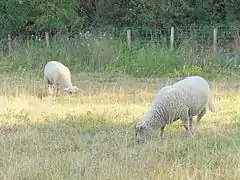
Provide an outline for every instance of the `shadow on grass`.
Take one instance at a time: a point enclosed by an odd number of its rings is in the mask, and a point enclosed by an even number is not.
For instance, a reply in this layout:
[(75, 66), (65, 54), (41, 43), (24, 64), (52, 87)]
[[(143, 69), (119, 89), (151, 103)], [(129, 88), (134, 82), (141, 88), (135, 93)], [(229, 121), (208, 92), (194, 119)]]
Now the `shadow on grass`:
[[(144, 144), (137, 144), (134, 140), (134, 128), (131, 126), (133, 122), (125, 123), (111, 120), (111, 118), (104, 114), (94, 114), (90, 112), (84, 115), (78, 115), (74, 116), (70, 114), (63, 118), (55, 121), (44, 124), (30, 124), (20, 127), (18, 131), (5, 133), (0, 139), (2, 147), (0, 151), (2, 155), (0, 162), (9, 162), (2, 165), (4, 172), (10, 167), (15, 170), (13, 174), (26, 179), (30, 177), (46, 179), (49, 176), (57, 178), (62, 177), (67, 177), (71, 179), (71, 175), (81, 178), (86, 178), (91, 179), (99, 175), (106, 178), (110, 175), (124, 179), (128, 179), (132, 177), (142, 178), (144, 175), (150, 179), (155, 176), (161, 166), (167, 172), (174, 173), (178, 176), (177, 170), (180, 166), (187, 172), (193, 167), (198, 168), (199, 175), (211, 172), (208, 177), (218, 168), (230, 166), (235, 167), (238, 162), (238, 153), (240, 142), (239, 138), (240, 132), (240, 125), (237, 123), (220, 127), (214, 131), (210, 129), (202, 129), (197, 134), (195, 138), (191, 138), (187, 132), (182, 128), (173, 131), (168, 127), (162, 140), (152, 136), (148, 136), (148, 142)], [(9, 156), (9, 149), (13, 150)], [(12, 160), (8, 160), (11, 155)], [(6, 176), (10, 177), (11, 173)], [(121, 174), (117, 174), (120, 170)]]
[(212, 138), (213, 136), (223, 138), (227, 135), (229, 138), (233, 133), (240, 135), (240, 131), (238, 132), (240, 128), (240, 122), (234, 122), (230, 124), (226, 125), (216, 125), (219, 127), (217, 129), (205, 128), (198, 129), (196, 136), (192, 138), (188, 132), (184, 129), (180, 121), (175, 122), (175, 124), (166, 126), (164, 133), (162, 138), (158, 138), (157, 135), (160, 129), (154, 130), (151, 134), (147, 135), (147, 143), (136, 143), (135, 140), (135, 127), (134, 129), (135, 120), (124, 122), (115, 120), (111, 117), (104, 114), (96, 114), (89, 111), (85, 114), (81, 115), (77, 115), (67, 114), (63, 119), (57, 119), (49, 121), (47, 120), (43, 123), (32, 123), (27, 121), (21, 125), (5, 126), (0, 126), (0, 134), (2, 133), (6, 134), (11, 133), (18, 131), (24, 131), (27, 129), (35, 129), (40, 132), (56, 132), (60, 135), (63, 134), (67, 135), (68, 133), (76, 135), (80, 137), (88, 136), (89, 138), (102, 137), (106, 140), (111, 141), (124, 141), (124, 139), (128, 141), (128, 146), (137, 145), (142, 145), (150, 143), (159, 143), (164, 142), (169, 140), (171, 141), (175, 139), (190, 140), (197, 140), (208, 137)]
[(134, 138), (134, 127), (132, 127), (133, 122), (129, 121), (128, 123), (124, 122), (117, 122), (113, 120), (111, 121), (111, 117), (109, 117), (104, 114), (96, 114), (89, 111), (85, 114), (81, 115), (77, 115), (67, 114), (64, 118), (60, 119), (50, 120), (46, 119), (46, 121), (42, 123), (34, 123), (21, 119), (21, 124), (17, 123), (14, 125), (4, 126), (0, 126), (0, 134), (10, 135), (17, 132), (25, 132), (34, 130), (38, 133), (45, 133), (54, 135), (60, 137), (64, 138), (70, 136), (78, 136), (79, 138), (83, 138), (83, 142), (85, 137), (92, 138), (92, 139), (96, 138), (101, 141), (101, 137), (108, 141), (114, 140), (118, 140), (123, 141), (124, 137), (129, 136), (130, 134), (132, 141)]

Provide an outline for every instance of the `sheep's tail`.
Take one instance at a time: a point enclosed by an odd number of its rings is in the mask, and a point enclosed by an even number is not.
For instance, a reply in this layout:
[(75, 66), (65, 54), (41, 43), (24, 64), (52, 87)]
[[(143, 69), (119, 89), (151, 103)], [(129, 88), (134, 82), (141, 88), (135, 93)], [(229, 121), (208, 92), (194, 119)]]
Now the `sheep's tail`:
[(208, 102), (208, 107), (210, 111), (215, 112), (215, 107), (212, 101), (212, 97)]
[(213, 103), (209, 102), (208, 105), (209, 108), (211, 112), (215, 112), (215, 107)]
[(216, 111), (215, 106), (213, 102), (213, 98), (212, 93), (211, 93), (208, 103), (208, 107), (211, 112), (215, 112)]

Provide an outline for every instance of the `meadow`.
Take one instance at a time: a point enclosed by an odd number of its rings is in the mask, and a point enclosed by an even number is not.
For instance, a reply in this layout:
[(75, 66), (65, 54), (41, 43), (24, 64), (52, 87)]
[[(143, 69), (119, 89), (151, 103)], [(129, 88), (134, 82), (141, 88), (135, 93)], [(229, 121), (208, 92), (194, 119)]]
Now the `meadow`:
[[(26, 46), (15, 44), (13, 52), (6, 54), (0, 54), (0, 100), (2, 104), (0, 108), (0, 179), (126, 179), (190, 179), (208, 179), (240, 179), (240, 137), (239, 110), (240, 106), (238, 61), (230, 57), (223, 57), (218, 53), (194, 52), (189, 42), (173, 52), (165, 47), (154, 44), (147, 44), (144, 48), (136, 47), (129, 48), (115, 39), (102, 36), (98, 38), (91, 38), (89, 34), (82, 37), (68, 41), (63, 38), (51, 42), (51, 48), (46, 48), (42, 42), (35, 43), (29, 42)], [(145, 115), (150, 106), (156, 93), (161, 87), (174, 82), (187, 75), (201, 75), (208, 80), (212, 89), (216, 112), (212, 113), (208, 111), (201, 122), (196, 135), (193, 139), (185, 130), (180, 121), (166, 127), (163, 138), (156, 138), (158, 131), (151, 133), (146, 144), (138, 144), (135, 140), (134, 123)], [(45, 63), (50, 60), (58, 60), (69, 66), (72, 72), (72, 80), (81, 90), (78, 94), (55, 96), (49, 96), (44, 88), (42, 70)]]
[(161, 78), (136, 78), (124, 75), (89, 74), (81, 73), (72, 77), (73, 81), (82, 89), (77, 95), (48, 96), (45, 91), (41, 79), (21, 77), (1, 77), (2, 84), (0, 97), (2, 104), (0, 111), (0, 142), (1, 146), (0, 153), (0, 179), (185, 179), (239, 179), (240, 175), (240, 142), (239, 138), (240, 134), (239, 118), (240, 98), (236, 79), (222, 79), (211, 83), (216, 109), (215, 113), (208, 112), (201, 122), (199, 129), (194, 139), (186, 132), (179, 121), (171, 125), (167, 126), (162, 139), (156, 137), (157, 131), (150, 135), (146, 144), (139, 144), (135, 142), (135, 134), (133, 124), (145, 114), (150, 106), (157, 90), (167, 84), (172, 83), (177, 79)]

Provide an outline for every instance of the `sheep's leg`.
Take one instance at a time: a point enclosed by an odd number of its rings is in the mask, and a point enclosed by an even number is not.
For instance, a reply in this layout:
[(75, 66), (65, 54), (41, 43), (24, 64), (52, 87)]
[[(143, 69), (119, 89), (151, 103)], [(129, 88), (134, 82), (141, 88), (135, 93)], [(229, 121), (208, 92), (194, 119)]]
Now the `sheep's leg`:
[(191, 117), (193, 116), (189, 117), (189, 127), (191, 132), (193, 133), (193, 117)]
[(53, 92), (53, 85), (52, 84), (48, 84), (48, 89), (51, 95)]
[(47, 87), (50, 94), (52, 95), (53, 93), (53, 84), (52, 83), (48, 81)]
[(163, 132), (164, 132), (165, 125), (163, 126), (162, 126), (158, 135), (159, 138), (163, 136)]
[(58, 96), (60, 93), (60, 84), (58, 82), (56, 85), (56, 89)]
[(54, 88), (54, 84), (52, 83), (48, 80), (48, 89), (51, 95), (53, 94)]
[(49, 89), (47, 90), (51, 93), (50, 87), (50, 83), (48, 79), (47, 79), (45, 76), (43, 81), (46, 89)]
[(55, 91), (55, 84), (53, 83), (49, 83), (48, 88), (51, 95), (54, 95)]
[(188, 131), (193, 138), (192, 129), (192, 117), (190, 117), (187, 115), (186, 114), (185, 118), (182, 119), (183, 125), (186, 131)]
[(55, 88), (55, 84), (51, 84), (51, 88), (52, 94), (55, 94), (56, 92)]
[(56, 95), (58, 92), (58, 84), (57, 83), (53, 83), (53, 90)]
[(205, 108), (204, 108), (197, 117), (197, 119), (195, 127), (193, 132), (195, 136), (199, 123), (200, 123), (200, 121), (206, 113), (207, 109)]

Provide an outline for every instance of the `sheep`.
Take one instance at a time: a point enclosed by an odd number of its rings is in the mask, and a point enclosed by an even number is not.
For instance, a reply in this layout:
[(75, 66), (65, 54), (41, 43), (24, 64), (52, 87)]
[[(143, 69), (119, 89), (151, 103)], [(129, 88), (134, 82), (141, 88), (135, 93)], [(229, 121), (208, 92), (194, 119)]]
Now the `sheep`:
[[(211, 91), (209, 85), (205, 79), (199, 76), (190, 76), (177, 82), (172, 85), (166, 86), (159, 90), (153, 102), (152, 107), (148, 111), (148, 112), (141, 120), (136, 123), (135, 129), (137, 142), (142, 142), (146, 140), (145, 135), (156, 129), (160, 128), (160, 132), (157, 137), (162, 137), (164, 129), (167, 124), (171, 124), (177, 120), (181, 118), (185, 130), (189, 132), (193, 136), (194, 136), (201, 119), (202, 119), (206, 112), (208, 107), (211, 112), (215, 112), (215, 107), (212, 101)], [(192, 128), (192, 124), (193, 116), (197, 116), (196, 124), (194, 130)]]
[(77, 87), (72, 85), (71, 78), (71, 74), (68, 68), (60, 62), (56, 61), (50, 61), (45, 65), (44, 72), (44, 82), (45, 86), (49, 91), (51, 95), (53, 92), (57, 92), (57, 93), (61, 92), (66, 92), (71, 94), (78, 91), (80, 89)]

